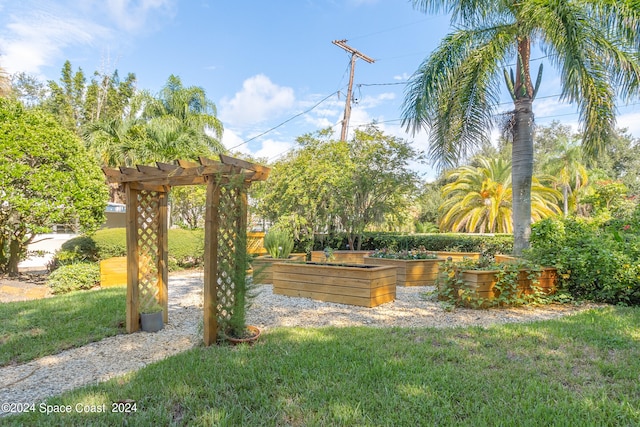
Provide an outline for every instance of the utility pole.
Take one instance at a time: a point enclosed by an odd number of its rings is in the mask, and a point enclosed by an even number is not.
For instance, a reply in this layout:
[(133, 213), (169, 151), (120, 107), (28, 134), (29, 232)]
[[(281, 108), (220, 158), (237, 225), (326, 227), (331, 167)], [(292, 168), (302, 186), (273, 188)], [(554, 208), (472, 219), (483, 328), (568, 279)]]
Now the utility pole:
[(341, 140), (345, 141), (347, 137), (347, 132), (351, 111), (351, 104), (353, 81), (356, 58), (360, 58), (369, 63), (375, 62), (373, 59), (363, 54), (350, 46), (346, 45), (346, 40), (335, 40), (331, 42), (340, 47), (351, 54), (350, 69), (350, 76), (345, 107), (344, 116), (342, 123)]

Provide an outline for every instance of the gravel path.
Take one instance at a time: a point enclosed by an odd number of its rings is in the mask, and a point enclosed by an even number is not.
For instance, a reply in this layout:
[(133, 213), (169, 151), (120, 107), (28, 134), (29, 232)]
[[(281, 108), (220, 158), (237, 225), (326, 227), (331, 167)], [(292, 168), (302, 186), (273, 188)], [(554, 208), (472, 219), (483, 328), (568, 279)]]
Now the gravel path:
[[(186, 275), (171, 276), (169, 280), (169, 323), (158, 333), (137, 333), (114, 336), (82, 347), (65, 351), (20, 365), (0, 368), (0, 403), (19, 403), (33, 402), (37, 404), (47, 398), (84, 385), (96, 383), (137, 370), (148, 364), (189, 349), (202, 342), (202, 273)], [(433, 287), (423, 287), (397, 288), (396, 301), (373, 308), (359, 307), (274, 295), (270, 285), (260, 285), (257, 297), (248, 312), (247, 322), (264, 330), (279, 326), (300, 327), (363, 325), (373, 327), (450, 327), (476, 325), (486, 326), (496, 324), (531, 321), (556, 318), (594, 307), (589, 305), (577, 306), (551, 306), (488, 310), (457, 309), (451, 312), (445, 311), (437, 302), (423, 299), (421, 295)], [(0, 417), (7, 414), (0, 410)]]

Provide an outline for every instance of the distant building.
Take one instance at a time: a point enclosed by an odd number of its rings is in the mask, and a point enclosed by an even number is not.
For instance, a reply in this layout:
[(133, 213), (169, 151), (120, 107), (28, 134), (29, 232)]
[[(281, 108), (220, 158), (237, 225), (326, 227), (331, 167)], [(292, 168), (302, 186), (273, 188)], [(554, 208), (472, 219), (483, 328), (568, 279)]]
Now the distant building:
[(126, 205), (117, 203), (108, 203), (105, 211), (106, 221), (101, 228), (121, 228), (126, 227)]

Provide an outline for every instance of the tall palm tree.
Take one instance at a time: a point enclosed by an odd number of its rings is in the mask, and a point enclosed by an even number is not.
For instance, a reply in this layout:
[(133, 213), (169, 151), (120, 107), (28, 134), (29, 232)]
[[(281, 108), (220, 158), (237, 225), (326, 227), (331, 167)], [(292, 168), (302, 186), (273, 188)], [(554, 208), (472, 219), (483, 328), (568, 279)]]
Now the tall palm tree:
[[(440, 225), (441, 230), (451, 231), (509, 233), (513, 232), (512, 211), (511, 165), (509, 161), (500, 158), (492, 159), (481, 157), (477, 159), (478, 166), (463, 166), (452, 170), (446, 174), (446, 178), (453, 181), (445, 185), (442, 189), (442, 196), (445, 200), (440, 209), (441, 214)], [(560, 192), (544, 185), (536, 178), (532, 177), (532, 221), (536, 221), (559, 213), (558, 201), (560, 197)]]
[[(150, 98), (144, 110), (144, 117), (149, 120), (150, 133), (159, 137), (158, 144), (165, 147), (169, 140), (176, 144), (184, 144), (187, 140), (192, 147), (200, 147), (194, 155), (201, 155), (204, 148), (217, 153), (226, 151), (220, 141), (223, 130), (222, 124), (216, 116), (216, 108), (214, 103), (206, 98), (206, 93), (202, 88), (193, 86), (189, 87), (184, 87), (179, 76), (171, 75), (157, 98)], [(183, 151), (180, 147), (176, 147), (176, 151)]]
[[(531, 217), (531, 182), (533, 170), (533, 104), (542, 74), (541, 66), (535, 84), (531, 78), (530, 59), (532, 46), (537, 46), (559, 70), (562, 87), (561, 100), (577, 103), (583, 128), (583, 145), (588, 155), (597, 155), (614, 131), (616, 90), (624, 100), (638, 94), (640, 75), (638, 56), (640, 25), (640, 2), (633, 0), (412, 0), (414, 7), (426, 13), (447, 11), (456, 30), (448, 35), (413, 75), (407, 87), (403, 110), (403, 124), (415, 132), (423, 128), (430, 129), (430, 157), (441, 167), (453, 166), (483, 140), (487, 140), (499, 103), (499, 88), (503, 73), (514, 104), (512, 114), (512, 178), (513, 194), (514, 254), (519, 255), (529, 244)], [(515, 60), (516, 65), (510, 74), (503, 69), (504, 64)]]

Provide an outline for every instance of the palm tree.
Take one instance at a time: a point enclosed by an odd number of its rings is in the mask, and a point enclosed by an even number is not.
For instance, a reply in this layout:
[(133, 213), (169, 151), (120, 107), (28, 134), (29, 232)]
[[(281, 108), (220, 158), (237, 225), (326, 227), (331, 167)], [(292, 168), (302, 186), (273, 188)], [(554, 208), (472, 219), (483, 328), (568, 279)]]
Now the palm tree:
[(588, 173), (582, 161), (582, 148), (574, 143), (567, 141), (558, 145), (544, 166), (544, 169), (551, 175), (555, 177), (555, 185), (562, 189), (563, 199), (563, 210), (564, 216), (568, 216), (570, 208), (574, 211), (577, 207), (577, 200), (578, 192), (588, 184)]
[[(472, 232), (513, 233), (512, 206), (511, 166), (509, 161), (500, 158), (492, 159), (481, 157), (477, 159), (478, 166), (464, 166), (454, 169), (446, 174), (446, 178), (453, 181), (445, 185), (442, 189), (442, 196), (445, 201), (440, 208), (441, 215), (440, 224), (441, 230)], [(558, 201), (560, 197), (559, 192), (542, 184), (537, 178), (532, 177), (532, 221), (536, 221), (559, 213)]]
[(203, 151), (218, 153), (226, 151), (220, 141), (223, 130), (222, 124), (216, 116), (216, 108), (214, 103), (206, 98), (205, 91), (199, 87), (184, 87), (179, 76), (171, 75), (157, 98), (150, 98), (144, 110), (144, 117), (149, 120), (150, 134), (154, 137), (158, 137), (157, 144), (167, 149), (167, 144), (175, 144), (175, 152), (185, 152), (181, 145), (188, 144), (193, 156), (203, 155)]
[[(452, 23), (456, 28), (422, 64), (409, 81), (403, 108), (403, 125), (415, 132), (423, 128), (429, 129), (431, 145), (429, 155), (440, 168), (453, 166), (481, 142), (487, 140), (499, 103), (500, 83), (503, 73), (514, 104), (511, 119), (513, 143), (512, 152), (513, 219), (514, 227), (514, 254), (519, 255), (529, 244), (531, 217), (531, 186), (533, 170), (533, 116), (532, 106), (543, 73), (540, 67), (535, 85), (531, 78), (530, 57), (532, 45), (539, 47), (559, 70), (562, 87), (561, 100), (577, 103), (583, 130), (583, 145), (587, 154), (596, 155), (604, 146), (614, 131), (616, 89), (625, 100), (638, 93), (640, 77), (638, 57), (640, 22), (640, 2), (629, 0), (567, 0), (561, 1), (517, 0), (412, 0), (414, 7), (426, 13), (443, 11), (452, 14)], [(515, 60), (515, 72), (508, 73), (501, 68), (510, 60)]]

